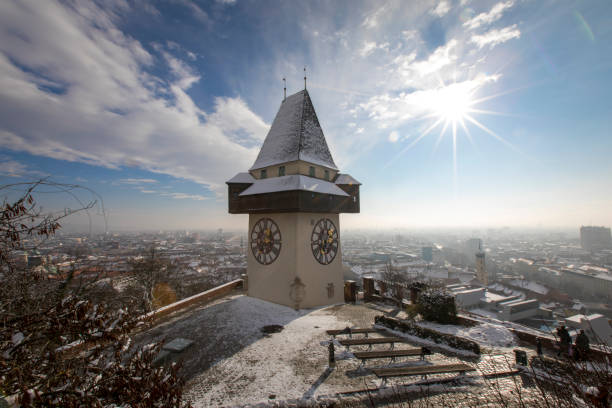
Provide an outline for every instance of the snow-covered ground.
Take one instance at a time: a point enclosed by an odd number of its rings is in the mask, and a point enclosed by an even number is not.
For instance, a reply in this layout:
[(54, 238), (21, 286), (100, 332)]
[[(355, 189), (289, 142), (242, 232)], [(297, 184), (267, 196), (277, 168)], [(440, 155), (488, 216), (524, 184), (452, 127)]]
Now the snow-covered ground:
[[(197, 407), (242, 405), (273, 401), (302, 400), (333, 395), (349, 390), (380, 387), (380, 381), (368, 369), (360, 368), (360, 363), (341, 347), (336, 347), (336, 367), (332, 370), (328, 369), (328, 336), (324, 331), (348, 327), (372, 327), (375, 316), (384, 313), (397, 314), (393, 307), (373, 304), (343, 305), (300, 311), (242, 295), (228, 297), (175, 316), (144, 333), (138, 341), (145, 343), (162, 339), (169, 341), (179, 337), (194, 341), (193, 345), (179, 356), (184, 362), (182, 373), (188, 377), (184, 396)], [(508, 329), (502, 326), (487, 322), (472, 328), (425, 323), (421, 323), (437, 330), (469, 338), (506, 354), (511, 354), (510, 346), (516, 344)], [(434, 347), (434, 354), (423, 361), (408, 357), (396, 361), (392, 366), (403, 366), (456, 363), (465, 358), (482, 372), (482, 358), (475, 362), (476, 356), (465, 356), (455, 349)], [(396, 343), (395, 349), (418, 347), (428, 340), (406, 338), (406, 343)], [(282, 325), (284, 330), (271, 334), (263, 334), (261, 328), (268, 325)], [(389, 360), (376, 360), (367, 362), (366, 367), (388, 366)], [(397, 384), (410, 383), (419, 379), (403, 378)], [(374, 349), (388, 349), (389, 345), (376, 345)], [(352, 352), (364, 347), (351, 347)], [(371, 336), (381, 336), (383, 332)]]
[[(328, 377), (323, 378), (327, 369), (328, 349), (320, 343), (328, 339), (325, 330), (357, 326), (371, 326), (378, 311), (349, 305), (307, 310), (297, 312), (290, 308), (245, 296), (238, 296), (224, 303), (223, 313), (227, 320), (227, 326), (219, 328), (228, 342), (234, 336), (252, 339), (236, 350), (234, 354), (218, 361), (209, 368), (192, 377), (187, 384), (185, 397), (192, 400), (195, 407), (245, 404), (266, 401), (273, 395), (278, 399), (297, 399), (323, 393), (335, 393), (340, 388), (363, 386), (363, 379), (353, 379), (339, 372), (328, 373)], [(281, 332), (268, 335), (261, 334), (261, 326), (279, 324), (285, 326)], [(350, 357), (349, 353), (344, 354), (338, 349), (338, 364), (358, 365), (355, 360), (345, 363), (344, 359)], [(348, 311), (351, 307), (356, 309), (354, 316)]]
[(483, 322), (477, 326), (469, 327), (454, 325), (446, 325), (425, 321), (417, 322), (418, 325), (436, 330), (440, 332), (451, 334), (472, 340), (478, 343), (482, 346), (495, 347), (510, 347), (518, 345), (517, 340), (513, 333), (508, 328), (501, 325)]

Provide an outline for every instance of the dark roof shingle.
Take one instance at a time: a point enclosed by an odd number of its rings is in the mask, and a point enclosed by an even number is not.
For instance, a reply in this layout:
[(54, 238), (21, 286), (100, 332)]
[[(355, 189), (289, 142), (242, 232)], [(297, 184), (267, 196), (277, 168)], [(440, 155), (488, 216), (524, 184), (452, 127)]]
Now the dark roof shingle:
[(282, 103), (262, 146), (258, 156), (250, 170), (258, 169), (279, 164), (300, 160), (337, 170), (331, 154), (328, 147), (311, 100), (307, 91), (303, 90), (286, 98)]

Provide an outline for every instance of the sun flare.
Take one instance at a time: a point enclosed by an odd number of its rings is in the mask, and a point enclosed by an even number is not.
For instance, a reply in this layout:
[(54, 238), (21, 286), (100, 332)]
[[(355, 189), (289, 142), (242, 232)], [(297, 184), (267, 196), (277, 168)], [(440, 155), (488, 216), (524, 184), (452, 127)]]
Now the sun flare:
[(456, 123), (464, 120), (470, 111), (474, 102), (472, 98), (473, 90), (460, 84), (453, 84), (438, 91), (431, 108), (434, 113), (434, 115), (442, 119), (446, 122)]
[[(508, 147), (524, 155), (521, 151), (505, 139), (479, 121), (478, 116), (483, 115), (503, 115), (502, 113), (483, 109), (477, 106), (484, 102), (513, 91), (508, 91), (497, 94), (491, 94), (477, 98), (475, 94), (480, 93), (483, 86), (488, 83), (497, 81), (500, 75), (492, 75), (488, 76), (479, 76), (473, 79), (445, 84), (442, 80), (438, 89), (432, 89), (419, 94), (419, 106), (423, 109), (420, 118), (428, 121), (418, 135), (409, 139), (408, 143), (390, 160), (386, 163), (385, 167), (391, 165), (407, 151), (416, 145), (426, 136), (435, 137), (434, 152), (435, 152), (444, 136), (451, 134), (452, 147), (453, 182), (456, 194), (457, 190), (458, 160), (458, 146), (460, 133), (464, 134), (467, 139), (471, 144), (475, 144), (470, 128), (475, 128), (491, 136)], [(391, 141), (395, 142), (400, 138), (396, 137)]]

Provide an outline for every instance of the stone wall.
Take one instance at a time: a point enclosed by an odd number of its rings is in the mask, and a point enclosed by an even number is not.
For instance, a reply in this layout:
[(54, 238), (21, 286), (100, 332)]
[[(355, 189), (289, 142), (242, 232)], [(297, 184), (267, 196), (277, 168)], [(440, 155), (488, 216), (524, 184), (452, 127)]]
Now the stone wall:
[(146, 314), (141, 317), (142, 320), (151, 318), (155, 320), (177, 311), (187, 308), (195, 304), (208, 301), (226, 295), (236, 289), (242, 287), (243, 283), (243, 279), (237, 279), (227, 283), (189, 297), (168, 305)]

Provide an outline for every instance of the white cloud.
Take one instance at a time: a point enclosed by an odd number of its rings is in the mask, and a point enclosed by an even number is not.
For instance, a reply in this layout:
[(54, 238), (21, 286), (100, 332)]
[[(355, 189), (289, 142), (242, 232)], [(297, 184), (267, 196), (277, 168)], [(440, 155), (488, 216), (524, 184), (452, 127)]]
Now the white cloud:
[(239, 169), (249, 167), (257, 153), (252, 141), (262, 139), (268, 127), (246, 104), (240, 97), (218, 99), (212, 112), (204, 112), (197, 106), (186, 91), (198, 81), (199, 75), (184, 62), (166, 52), (160, 53), (174, 76), (170, 81), (151, 75), (148, 70), (154, 62), (159, 63), (139, 42), (121, 32), (116, 25), (117, 16), (89, 2), (68, 7), (52, 1), (0, 1), (0, 144), (0, 148), (21, 151), (62, 160), (75, 161), (114, 168), (132, 166), (191, 180), (206, 185), (219, 192), (225, 190), (224, 181)]
[(457, 57), (456, 53), (454, 52), (457, 45), (457, 40), (452, 39), (446, 44), (439, 47), (431, 54), (425, 60), (415, 61), (416, 54), (413, 53), (398, 60), (400, 70), (402, 71), (404, 75), (413, 76), (415, 73), (422, 77), (436, 72), (455, 61)]
[(381, 19), (389, 9), (389, 5), (385, 4), (384, 6), (378, 7), (372, 12), (367, 14), (362, 24), (365, 27), (369, 29), (373, 29), (378, 27)]
[(477, 15), (471, 19), (462, 24), (469, 29), (474, 29), (479, 27), (483, 25), (487, 25), (500, 19), (503, 15), (504, 11), (510, 8), (514, 5), (514, 0), (509, 0), (507, 1), (498, 3), (493, 6), (489, 12), (484, 12)]
[[(497, 81), (500, 75), (486, 75), (482, 74), (472, 79), (441, 86), (409, 92), (403, 92), (396, 95), (392, 94), (385, 94), (374, 96), (359, 106), (361, 112), (367, 113), (370, 119), (376, 122), (381, 129), (392, 127), (398, 127), (416, 119), (422, 118), (436, 112), (440, 104), (450, 96), (457, 93), (468, 94), (488, 83)], [(399, 140), (399, 134), (394, 131), (387, 136), (387, 140), (393, 142)]]
[(451, 7), (448, 1), (444, 0), (439, 2), (435, 8), (430, 11), (431, 14), (436, 16), (441, 17), (447, 14)]
[(363, 46), (359, 52), (360, 56), (362, 57), (366, 57), (376, 50), (377, 49), (387, 50), (387, 52), (389, 48), (389, 44), (390, 43), (386, 42), (379, 44), (376, 42), (366, 41)]
[(30, 169), (28, 166), (20, 162), (5, 156), (0, 156), (0, 175), (4, 176), (15, 177), (43, 177), (47, 174), (34, 170)]
[(208, 200), (210, 198), (201, 195), (173, 192), (171, 193), (162, 193), (161, 195), (166, 197), (170, 197), (174, 199), (181, 199), (179, 200), (189, 199), (193, 200), (200, 201)]
[(418, 37), (418, 32), (415, 30), (405, 30), (401, 32), (402, 36), (403, 39), (408, 41), (413, 40)]
[(515, 38), (519, 38), (521, 33), (517, 28), (516, 23), (514, 25), (500, 29), (493, 29), (481, 35), (473, 35), (470, 40), (472, 42), (478, 45), (479, 49), (487, 45), (492, 48), (499, 44), (503, 43), (511, 39)]
[(173, 0), (173, 2), (182, 5), (190, 10), (195, 18), (208, 25), (210, 25), (211, 21), (207, 13), (198, 6), (194, 1), (190, 0)]
[(128, 184), (132, 185), (143, 184), (157, 183), (158, 181), (154, 179), (140, 178), (126, 178), (124, 179), (120, 179), (119, 182), (121, 184)]
[(400, 137), (398, 132), (396, 131), (392, 131), (389, 135), (388, 140), (392, 143), (394, 143), (398, 141)]
[(359, 52), (362, 57), (365, 57), (375, 50), (377, 46), (376, 42), (370, 42), (366, 41), (364, 44), (363, 48)]

